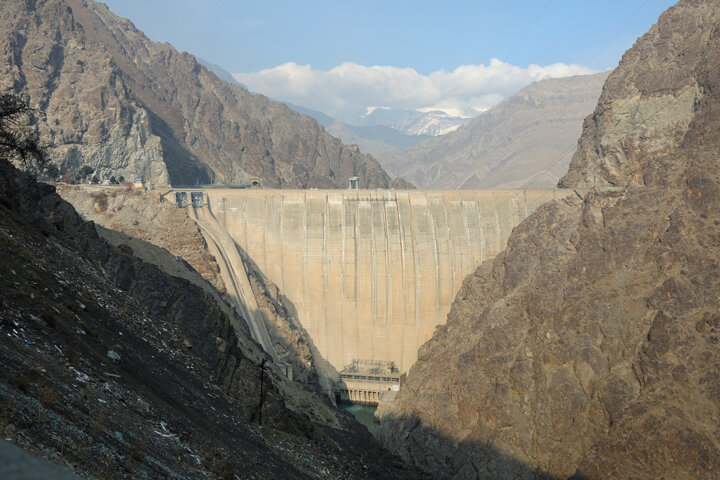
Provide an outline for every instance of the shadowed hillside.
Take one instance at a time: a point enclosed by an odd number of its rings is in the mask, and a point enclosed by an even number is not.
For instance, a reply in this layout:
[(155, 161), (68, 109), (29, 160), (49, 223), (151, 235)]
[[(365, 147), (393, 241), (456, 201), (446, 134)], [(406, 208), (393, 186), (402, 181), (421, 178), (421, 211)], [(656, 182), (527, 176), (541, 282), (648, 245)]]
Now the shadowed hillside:
[[(39, 184), (0, 158), (0, 331), (4, 339), (0, 344), (0, 428), (4, 438), (25, 449), (93, 478), (234, 478), (235, 473), (241, 478), (415, 478), (421, 474), (398, 463), (380, 448), (365, 428), (334, 408), (327, 398), (283, 377), (252, 340), (245, 322), (215, 295), (194, 281), (170, 275), (135, 256), (131, 240), (112, 247), (97, 235), (94, 224), (84, 221), (58, 196), (52, 186)], [(17, 459), (8, 457), (0, 451), (0, 472), (14, 471)]]

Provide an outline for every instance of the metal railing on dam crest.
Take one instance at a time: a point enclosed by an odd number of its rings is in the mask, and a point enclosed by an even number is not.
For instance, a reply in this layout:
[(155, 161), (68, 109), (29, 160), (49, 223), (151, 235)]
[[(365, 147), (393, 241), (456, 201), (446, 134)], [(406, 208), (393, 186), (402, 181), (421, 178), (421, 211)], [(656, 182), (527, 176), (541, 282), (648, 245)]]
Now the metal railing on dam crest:
[[(419, 346), (430, 338), (436, 325), (444, 323), (452, 302), (465, 277), (485, 260), (502, 251), (513, 228), (544, 202), (573, 194), (572, 190), (483, 191), (317, 190), (207, 189), (205, 202), (219, 224), (293, 304), (301, 324), (309, 334), (321, 355), (339, 372), (354, 360), (363, 359), (394, 362), (400, 372), (406, 372), (416, 360)], [(337, 372), (324, 372), (335, 377)]]

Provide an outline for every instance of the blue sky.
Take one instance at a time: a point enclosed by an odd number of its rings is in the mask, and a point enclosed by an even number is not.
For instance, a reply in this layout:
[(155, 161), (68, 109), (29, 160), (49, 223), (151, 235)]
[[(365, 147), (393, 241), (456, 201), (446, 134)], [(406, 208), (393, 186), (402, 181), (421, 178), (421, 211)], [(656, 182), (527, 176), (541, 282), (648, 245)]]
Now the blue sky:
[[(286, 68), (270, 77), (250, 74), (273, 69), (281, 65), (308, 66), (314, 75), (330, 72), (341, 65), (382, 66), (413, 70), (423, 79), (437, 72), (455, 72), (459, 67), (471, 65), (489, 67), (492, 59), (525, 69), (530, 65), (546, 66), (555, 64), (572, 65), (596, 71), (615, 67), (624, 51), (657, 20), (660, 13), (676, 2), (667, 0), (606, 0), (599, 2), (576, 0), (461, 1), (389, 0), (266, 0), (256, 1), (206, 0), (105, 0), (112, 11), (131, 20), (153, 40), (169, 42), (180, 50), (188, 51), (233, 73), (245, 74), (240, 79), (252, 89), (282, 100), (316, 102), (317, 92), (305, 98), (299, 90), (327, 88), (328, 82), (307, 82), (301, 89), (297, 87), (299, 68)], [(396, 106), (412, 106), (410, 102), (394, 104), (390, 94), (366, 99), (369, 104), (383, 102)], [(508, 84), (508, 91), (479, 91), (499, 99), (517, 87), (518, 80)], [(485, 109), (484, 102), (470, 102), (462, 108)], [(545, 72), (544, 77), (525, 76), (528, 81), (562, 74)], [(560, 69), (563, 75), (587, 71)], [(442, 104), (432, 100), (417, 108)], [(335, 85), (343, 75), (337, 74), (330, 83)], [(278, 87), (279, 78), (285, 78), (285, 86)]]

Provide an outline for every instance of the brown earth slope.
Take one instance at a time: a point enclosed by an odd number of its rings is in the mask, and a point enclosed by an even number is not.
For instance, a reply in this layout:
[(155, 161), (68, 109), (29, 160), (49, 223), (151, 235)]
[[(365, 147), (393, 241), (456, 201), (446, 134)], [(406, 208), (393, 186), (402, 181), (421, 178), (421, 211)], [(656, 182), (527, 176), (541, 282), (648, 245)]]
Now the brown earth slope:
[(39, 184), (0, 159), (0, 333), (4, 340), (0, 344), (0, 428), (6, 440), (93, 478), (234, 478), (366, 478), (416, 476), (416, 472), (402, 469), (376, 445), (369, 433), (323, 398), (283, 378), (251, 339), (244, 320), (226, 309), (202, 289), (137, 258), (128, 243), (114, 248), (99, 238), (92, 223), (86, 222), (47, 185)]
[(165, 249), (173, 255), (181, 258), (222, 294), (226, 290), (219, 273), (219, 268), (214, 258), (208, 253), (207, 246), (198, 227), (193, 220), (188, 217), (186, 212), (175, 205), (163, 200), (159, 191), (150, 191), (121, 187), (97, 187), (74, 185), (58, 185), (57, 189), (62, 198), (70, 203), (82, 217), (104, 227), (147, 242)]
[[(167, 191), (145, 190), (122, 187), (104, 187), (84, 185), (58, 185), (58, 192), (64, 200), (69, 201), (81, 216), (105, 228), (98, 230), (99, 235), (113, 245), (128, 244), (141, 259), (160, 267), (167, 274), (186, 279), (219, 298), (226, 292), (216, 260), (210, 253), (198, 225), (188, 216), (187, 211), (166, 200), (161, 194)], [(292, 365), (293, 379), (324, 395), (330, 391), (327, 380), (321, 377), (315, 366), (315, 358), (311, 351), (311, 341), (289, 309), (284, 303), (284, 297), (273, 283), (263, 275), (250, 259), (243, 256), (251, 287), (275, 347), (283, 361)], [(223, 303), (234, 304), (229, 298), (224, 298)]]
[(105, 5), (91, 0), (19, 0), (0, 2), (0, 90), (23, 95), (44, 114), (39, 119), (39, 127), (62, 171), (72, 173), (86, 164), (94, 168), (101, 179), (122, 175), (129, 179), (140, 177), (151, 183), (197, 184), (210, 183), (244, 184), (255, 178), (268, 187), (331, 188), (345, 187), (349, 176), (360, 176), (364, 187), (373, 188), (394, 185), (373, 157), (360, 154), (356, 146), (346, 146), (331, 136), (311, 118), (219, 79), (196, 61), (192, 55), (176, 51), (171, 45), (152, 42), (129, 21), (113, 15)]
[(383, 407), (382, 433), (385, 443), (406, 459), (434, 470), (438, 477), (472, 478), (717, 478), (720, 467), (720, 289), (720, 170), (718, 163), (720, 115), (720, 3), (716, 0), (684, 0), (664, 13), (657, 24), (632, 47), (608, 79), (597, 110), (587, 121), (565, 185), (618, 185), (618, 191), (591, 190), (585, 197), (546, 204), (513, 231), (506, 250), (467, 278), (455, 301), (447, 322), (422, 349), (395, 404)]
[(387, 171), (411, 181), (420, 188), (441, 189), (542, 188), (554, 187), (560, 177), (566, 172), (571, 152), (581, 132), (582, 122), (596, 104), (608, 72), (596, 74), (545, 80), (531, 84), (455, 131), (441, 137), (429, 139), (398, 152), (377, 153), (377, 157)]

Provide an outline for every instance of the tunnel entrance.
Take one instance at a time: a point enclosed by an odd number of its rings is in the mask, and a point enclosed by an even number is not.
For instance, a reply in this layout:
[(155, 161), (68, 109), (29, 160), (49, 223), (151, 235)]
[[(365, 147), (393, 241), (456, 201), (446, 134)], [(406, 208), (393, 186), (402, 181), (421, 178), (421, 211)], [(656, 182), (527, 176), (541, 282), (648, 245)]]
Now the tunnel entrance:
[(190, 193), (191, 197), (191, 200), (193, 207), (201, 207), (205, 205), (204, 196), (204, 192), (192, 192)]
[(203, 207), (206, 203), (206, 197), (205, 192), (201, 191), (175, 191), (175, 200), (177, 207), (182, 208), (192, 205), (194, 207)]
[(188, 205), (187, 194), (186, 192), (175, 192), (176, 203), (177, 207), (182, 208), (186, 207)]

